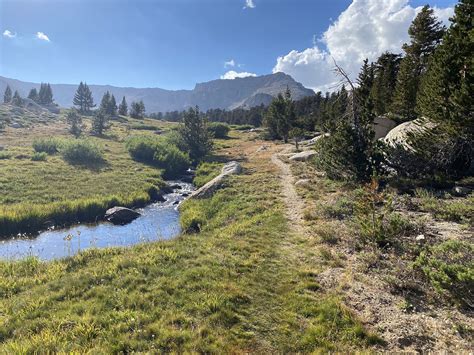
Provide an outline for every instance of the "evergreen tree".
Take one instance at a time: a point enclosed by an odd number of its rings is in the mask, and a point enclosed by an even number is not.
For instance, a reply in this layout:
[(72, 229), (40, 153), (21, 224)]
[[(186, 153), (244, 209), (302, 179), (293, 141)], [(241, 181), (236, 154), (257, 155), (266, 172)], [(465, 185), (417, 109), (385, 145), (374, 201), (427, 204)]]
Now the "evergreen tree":
[(107, 92), (103, 95), (100, 106), (99, 105), (99, 110), (103, 111), (105, 114), (109, 114), (110, 112), (110, 104), (111, 96), (108, 90)]
[(145, 106), (142, 100), (138, 102), (132, 102), (131, 104), (130, 115), (132, 118), (141, 119), (144, 117), (145, 111)]
[(128, 108), (127, 103), (125, 99), (125, 97), (124, 95), (121, 104), (119, 106), (118, 111), (119, 115), (126, 116), (127, 116), (128, 112)]
[(86, 83), (84, 83), (84, 108), (84, 114), (86, 114), (90, 113), (91, 109), (95, 107), (95, 106), (91, 90), (90, 89)]
[(102, 109), (98, 109), (95, 113), (92, 119), (92, 127), (91, 132), (96, 135), (101, 136), (106, 129), (107, 129), (108, 116)]
[(400, 114), (404, 119), (409, 120), (416, 118), (416, 109), (417, 95), (420, 83), (420, 79), (425, 73), (428, 67), (430, 58), (434, 51), (441, 41), (446, 28), (435, 18), (433, 9), (426, 5), (415, 18), (408, 30), (411, 40), (410, 44), (404, 44), (403, 48), (405, 52), (405, 56), (402, 60), (400, 66), (400, 73), (397, 80), (392, 108), (394, 112)]
[(75, 109), (71, 109), (73, 110), (69, 111), (66, 117), (66, 121), (70, 126), (69, 130), (71, 134), (72, 134), (77, 138), (81, 135), (83, 127), (82, 118)]
[(41, 83), (40, 88), (38, 95), (38, 103), (44, 105), (48, 105), (53, 103), (53, 95), (52, 90), (50, 84)]
[(113, 94), (112, 94), (109, 102), (108, 113), (109, 115), (113, 117), (117, 116), (117, 107), (116, 100)]
[(10, 103), (12, 99), (12, 91), (9, 85), (8, 84), (4, 93), (4, 103)]
[(75, 94), (73, 100), (73, 104), (78, 107), (79, 112), (83, 115), (86, 111), (86, 106), (85, 108), (86, 98), (85, 87), (82, 81), (81, 81)]
[(296, 120), (295, 107), (294, 103), (291, 97), (291, 93), (288, 87), (284, 95), (280, 94), (273, 100), (268, 109), (264, 119), (264, 124), (267, 128), (270, 138), (275, 139), (283, 139), (286, 144), (288, 142), (289, 134), (292, 127)]
[(474, 128), (473, 91), (474, 84), (473, 71), (474, 34), (472, 14), (474, 13), (474, 4), (468, 0), (460, 0), (456, 6), (452, 24), (447, 32), (442, 44), (437, 49), (427, 74), (423, 81), (420, 94), (418, 99), (418, 103), (421, 114), (432, 120), (452, 125), (458, 129), (464, 129), (472, 137)]
[(23, 101), (18, 91), (15, 91), (13, 97), (11, 101), (12, 104), (16, 106), (21, 106)]
[(28, 99), (30, 99), (36, 102), (37, 102), (39, 97), (38, 98), (38, 93), (36, 88), (32, 88), (29, 93), (28, 95)]
[(376, 115), (382, 115), (388, 112), (392, 102), (400, 63), (400, 55), (394, 54), (389, 52), (385, 52), (380, 56), (375, 64), (374, 80), (371, 93), (373, 100), (374, 108)]
[(184, 145), (186, 148), (192, 161), (196, 163), (206, 156), (211, 151), (213, 144), (212, 139), (212, 135), (209, 131), (207, 121), (200, 113), (198, 106), (191, 108), (183, 115), (183, 123), (180, 127), (179, 132)]

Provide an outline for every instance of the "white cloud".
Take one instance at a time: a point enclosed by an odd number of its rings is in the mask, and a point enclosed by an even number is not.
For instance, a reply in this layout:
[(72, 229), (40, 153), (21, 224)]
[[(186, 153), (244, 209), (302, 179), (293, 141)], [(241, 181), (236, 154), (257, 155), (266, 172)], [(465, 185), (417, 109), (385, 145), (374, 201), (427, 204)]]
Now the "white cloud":
[(237, 78), (253, 77), (257, 76), (256, 74), (247, 72), (238, 72), (231, 70), (220, 76), (220, 79), (226, 79), (231, 80)]
[(49, 38), (45, 33), (41, 32), (37, 32), (36, 35), (37, 38), (41, 40), (43, 40), (49, 42), (50, 42), (50, 39)]
[[(329, 26), (319, 40), (320, 44), (314, 42), (314, 47), (300, 51), (294, 50), (283, 56), (278, 57), (273, 72), (285, 72), (308, 87), (322, 91), (334, 89), (334, 85), (339, 81), (333, 72), (334, 65), (333, 58), (355, 79), (365, 57), (373, 61), (383, 52), (388, 50), (400, 54), (402, 44), (408, 41), (407, 29), (421, 7), (415, 8), (409, 5), (407, 0), (353, 0), (350, 6), (340, 14), (337, 20)], [(453, 8), (435, 9), (435, 13), (447, 24), (447, 19), (453, 14)]]
[(245, 0), (245, 6), (243, 7), (244, 9), (251, 8), (255, 8), (256, 6), (253, 0)]
[(3, 32), (3, 36), (8, 38), (12, 38), (16, 37), (16, 33), (14, 33), (9, 30), (6, 30)]
[(232, 59), (230, 60), (225, 62), (224, 65), (225, 68), (231, 67), (235, 67), (237, 63), (236, 63), (234, 59)]

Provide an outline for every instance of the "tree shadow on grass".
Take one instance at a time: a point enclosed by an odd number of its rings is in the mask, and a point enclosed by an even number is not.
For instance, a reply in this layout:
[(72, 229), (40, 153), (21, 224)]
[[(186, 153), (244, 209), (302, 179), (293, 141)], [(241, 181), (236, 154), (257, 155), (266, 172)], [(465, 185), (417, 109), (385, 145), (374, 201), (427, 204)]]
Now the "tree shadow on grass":
[(95, 172), (100, 172), (106, 168), (110, 167), (110, 163), (103, 159), (104, 160), (90, 162), (80, 161), (70, 161), (66, 160), (67, 163), (72, 166), (79, 169), (89, 170)]

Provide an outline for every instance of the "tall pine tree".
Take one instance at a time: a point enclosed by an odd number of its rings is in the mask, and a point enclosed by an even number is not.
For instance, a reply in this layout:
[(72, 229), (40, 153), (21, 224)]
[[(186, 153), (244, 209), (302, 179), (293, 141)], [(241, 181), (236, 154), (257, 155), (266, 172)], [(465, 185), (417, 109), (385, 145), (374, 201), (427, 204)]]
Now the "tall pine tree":
[(38, 93), (36, 88), (32, 88), (29, 93), (28, 95), (28, 99), (30, 99), (36, 102), (38, 101)]
[(212, 136), (208, 128), (207, 120), (201, 114), (197, 105), (195, 108), (191, 108), (187, 111), (185, 113), (183, 117), (183, 123), (180, 127), (179, 132), (185, 147), (188, 152), (191, 159), (194, 163), (198, 162), (208, 154), (211, 150), (213, 145), (212, 142)]
[(128, 112), (128, 106), (124, 95), (121, 104), (119, 106), (118, 111), (119, 115), (126, 116), (127, 116)]
[(395, 113), (401, 115), (404, 120), (410, 120), (417, 117), (416, 110), (417, 95), (420, 83), (420, 79), (425, 73), (428, 67), (430, 58), (442, 39), (445, 29), (434, 15), (433, 9), (426, 5), (422, 9), (416, 17), (409, 28), (408, 32), (411, 39), (410, 44), (404, 44), (405, 57), (401, 61), (399, 74), (397, 80), (393, 102), (392, 109)]
[(7, 86), (4, 93), (4, 103), (10, 103), (12, 99), (12, 91), (9, 85), (7, 85)]
[(388, 112), (392, 102), (400, 63), (400, 55), (395, 54), (388, 52), (384, 52), (377, 60), (375, 64), (374, 80), (371, 93), (373, 100), (374, 108), (376, 115), (382, 115)]

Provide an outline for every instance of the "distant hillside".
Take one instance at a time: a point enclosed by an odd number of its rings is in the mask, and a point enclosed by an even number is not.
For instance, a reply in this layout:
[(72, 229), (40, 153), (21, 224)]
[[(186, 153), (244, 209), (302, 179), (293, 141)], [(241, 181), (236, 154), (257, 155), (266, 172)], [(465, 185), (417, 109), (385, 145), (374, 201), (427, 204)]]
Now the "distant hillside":
[[(143, 88), (117, 87), (106, 85), (89, 85), (94, 97), (95, 103), (99, 103), (103, 95), (107, 90), (114, 94), (118, 102), (124, 95), (128, 103), (132, 101), (143, 100), (148, 113), (157, 112), (180, 111), (192, 106), (198, 105), (204, 111), (212, 108), (231, 109), (242, 107), (251, 107), (263, 104), (267, 105), (277, 94), (289, 88), (295, 100), (308, 96), (314, 95), (313, 91), (304, 87), (290, 76), (283, 73), (276, 73), (256, 77), (238, 78), (231, 80), (215, 80), (197, 84), (193, 90), (168, 90), (157, 88)], [(64, 84), (52, 84), (55, 102), (64, 107), (72, 107), (72, 100), (78, 85)], [(14, 90), (18, 90), (22, 96), (27, 96), (30, 89), (34, 87), (39, 89), (40, 84), (21, 81), (0, 76), (0, 94), (4, 92), (7, 84)]]

